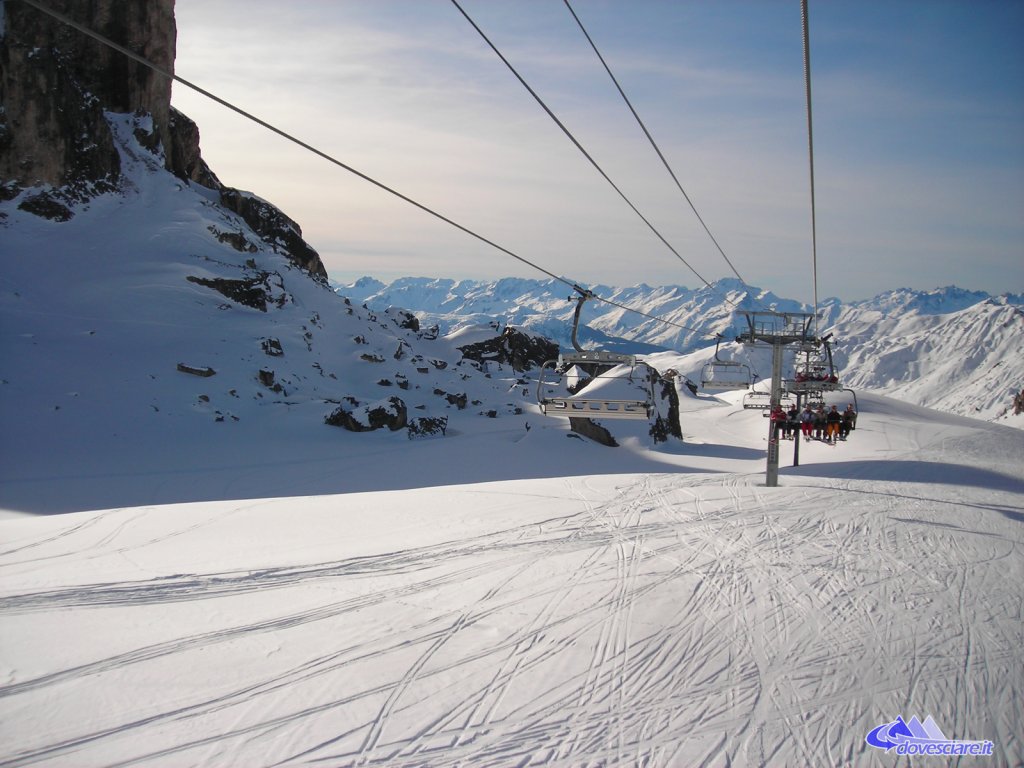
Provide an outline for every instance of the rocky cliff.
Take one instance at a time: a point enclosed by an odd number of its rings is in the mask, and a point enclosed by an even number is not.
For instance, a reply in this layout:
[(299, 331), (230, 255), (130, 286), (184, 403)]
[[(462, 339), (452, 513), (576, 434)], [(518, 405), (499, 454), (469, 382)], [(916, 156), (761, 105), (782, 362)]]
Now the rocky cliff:
[[(170, 110), (171, 80), (22, 2), (9, 2), (5, 4), (4, 36), (0, 51), (0, 97), (4, 106), (0, 167), (2, 178), (24, 186), (78, 187), (82, 193), (88, 185), (115, 183), (120, 167), (103, 111), (148, 113), (153, 119), (152, 145), (172, 147)], [(133, 50), (167, 71), (173, 71), (176, 34), (172, 0), (152, 0), (127, 3), (114, 0), (48, 0), (48, 7)], [(172, 168), (174, 159), (169, 151), (166, 155), (167, 168)]]
[[(122, 167), (107, 115), (129, 113), (139, 116), (136, 138), (169, 172), (190, 183), (197, 183), (221, 193), (221, 204), (242, 216), (262, 238), (316, 278), (326, 278), (326, 271), (317, 253), (302, 239), (299, 225), (271, 205), (250, 194), (224, 186), (201, 158), (198, 126), (171, 106), (171, 80), (165, 75), (132, 59), (24, 2), (4, 2), (0, 9), (0, 176), (0, 196), (9, 200), (26, 189), (35, 190), (18, 204), (21, 209), (61, 222), (73, 217), (74, 204), (118, 188)], [(46, 6), (143, 57), (165, 72), (173, 72), (176, 35), (173, 0), (48, 0)]]

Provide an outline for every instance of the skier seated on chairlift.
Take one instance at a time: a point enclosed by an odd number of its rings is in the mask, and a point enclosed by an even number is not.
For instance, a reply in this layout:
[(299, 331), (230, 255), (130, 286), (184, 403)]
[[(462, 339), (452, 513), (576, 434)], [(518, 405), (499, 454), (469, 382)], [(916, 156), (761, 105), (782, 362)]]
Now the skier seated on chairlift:
[(796, 439), (799, 431), (801, 427), (800, 422), (800, 411), (794, 403), (786, 412), (787, 418), (785, 424), (784, 439)]
[(842, 414), (842, 418), (840, 430), (840, 437), (845, 440), (848, 436), (850, 432), (854, 430), (856, 426), (856, 420), (857, 414), (852, 404), (849, 404)]
[(787, 423), (787, 415), (780, 403), (772, 406), (770, 414), (770, 418), (777, 430), (782, 432), (782, 439), (785, 439), (785, 434)]
[(826, 412), (824, 406), (819, 406), (814, 415), (814, 438), (818, 440), (823, 439), (826, 427)]
[(800, 421), (802, 434), (805, 440), (809, 441), (813, 431), (815, 415), (810, 406), (808, 404), (800, 415)]
[(837, 441), (839, 436), (842, 420), (842, 416), (839, 412), (837, 406), (833, 405), (828, 413), (826, 417), (826, 424), (827, 428), (825, 441), (834, 445)]
[(827, 372), (825, 366), (819, 365), (810, 368), (810, 371), (798, 371), (795, 377), (796, 381), (801, 383), (806, 382), (817, 382), (838, 383), (838, 377)]

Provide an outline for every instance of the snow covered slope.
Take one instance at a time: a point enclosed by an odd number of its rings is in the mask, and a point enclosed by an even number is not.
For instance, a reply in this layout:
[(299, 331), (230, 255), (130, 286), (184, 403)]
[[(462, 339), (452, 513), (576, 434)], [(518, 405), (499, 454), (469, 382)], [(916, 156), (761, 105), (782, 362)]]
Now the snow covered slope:
[[(1010, 293), (1000, 297), (949, 287), (932, 291), (894, 290), (868, 300), (844, 304), (837, 299), (823, 301), (821, 333), (834, 333), (837, 364), (847, 385), (886, 394), (917, 404), (987, 420), (1006, 417), (1014, 394), (1024, 389), (1024, 356), (1014, 353), (1024, 345), (1024, 297)], [(714, 333), (735, 337), (736, 309), (770, 308), (782, 311), (810, 311), (808, 306), (727, 279), (696, 291), (678, 286), (593, 287), (597, 294), (695, 330), (685, 331), (595, 301), (587, 304), (583, 315), (589, 332), (582, 335), (590, 345), (642, 354), (668, 350), (684, 356), (705, 349), (679, 370), (696, 381), (709, 357)], [(406, 277), (387, 285), (368, 277), (335, 290), (371, 307), (400, 306), (446, 328), (462, 322), (504, 318), (550, 336), (567, 347), (573, 307), (564, 297), (565, 286), (554, 281), (509, 279), (493, 282), (457, 281)], [(752, 365), (764, 378), (770, 374), (769, 357), (736, 349), (728, 354)]]
[(992, 419), (1005, 415), (1014, 395), (1024, 387), (1024, 357), (1020, 353), (1024, 335), (1024, 310), (1006, 297), (982, 299), (974, 303), (937, 311), (915, 306), (893, 307), (885, 300), (853, 305), (844, 309), (834, 327), (836, 336), (841, 339), (836, 358), (850, 386), (880, 391), (901, 399), (954, 413)]
[[(217, 205), (218, 196), (198, 185), (189, 185), (164, 170), (159, 157), (140, 147), (134, 136), (136, 117), (109, 115), (122, 154), (123, 188), (78, 205), (70, 221), (54, 222), (19, 209), (23, 194), (0, 204), (0, 416), (5, 434), (0, 449), (0, 505), (34, 511), (57, 511), (208, 498), (189, 474), (199, 463), (212, 473), (235, 466), (240, 445), (259, 445), (268, 470), (231, 494), (285, 494), (290, 482), (281, 466), (331, 452), (353, 439), (370, 451), (374, 436), (325, 425), (325, 418), (356, 430), (376, 425), (398, 439), (465, 432), (467, 422), (484, 421), (492, 428), (525, 433), (527, 406), (535, 402), (534, 377), (492, 355), (467, 360), (461, 348), (499, 335), (493, 327), (466, 327), (448, 337), (420, 327), (409, 313), (371, 311), (344, 300), (253, 232), (240, 217)], [(294, 442), (311, 447), (294, 456)]]
[[(683, 400), (687, 439), (674, 453), (655, 453), (634, 442), (614, 451), (574, 439), (539, 420), (530, 432), (479, 433), (459, 440), (341, 443), (334, 454), (311, 455), (292, 434), (274, 435), (274, 448), (302, 462), (301, 474), (257, 444), (241, 444), (215, 487), (203, 453), (184, 440), (165, 447), (194, 456), (191, 471), (181, 461), (173, 481), (207, 488), (225, 500), (0, 520), (0, 766), (507, 766), (870, 765), (900, 762), (864, 742), (871, 729), (900, 717), (930, 717), (949, 737), (992, 742), (992, 757), (968, 759), (1004, 767), (1024, 762), (1024, 616), (1024, 432), (864, 395), (858, 428), (844, 444), (801, 443), (801, 467), (790, 467), (791, 444), (786, 444), (779, 488), (763, 487), (765, 419), (732, 403), (704, 397)], [(309, 480), (291, 497), (230, 499), (253, 478), (278, 469)], [(397, 465), (410, 470), (425, 487), (411, 489)], [(407, 489), (354, 493), (367, 485)], [(316, 496), (330, 475), (337, 490)]]

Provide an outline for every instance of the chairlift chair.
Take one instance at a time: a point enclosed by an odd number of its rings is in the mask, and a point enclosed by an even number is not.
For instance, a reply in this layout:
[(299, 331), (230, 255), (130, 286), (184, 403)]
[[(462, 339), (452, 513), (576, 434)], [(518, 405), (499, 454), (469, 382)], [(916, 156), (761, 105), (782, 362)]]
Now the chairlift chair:
[(752, 390), (745, 394), (742, 401), (742, 405), (744, 409), (769, 409), (771, 405), (771, 393), (766, 391)]
[(808, 405), (814, 407), (825, 405), (824, 395), (822, 390), (819, 389), (815, 390), (809, 390), (802, 393), (804, 397), (804, 405)]
[(548, 392), (552, 384), (545, 382), (545, 371), (549, 369), (563, 371), (579, 365), (589, 372), (595, 370), (594, 377), (598, 376), (601, 369), (608, 370), (621, 365), (628, 365), (632, 371), (637, 365), (636, 356), (600, 350), (586, 350), (581, 347), (577, 338), (581, 309), (586, 300), (593, 297), (593, 293), (576, 285), (577, 294), (571, 341), (574, 348), (574, 352), (561, 352), (557, 361), (547, 361), (541, 368), (538, 380), (537, 395), (538, 404), (542, 413), (549, 416), (615, 419), (648, 420), (653, 410), (653, 377), (648, 376), (648, 396), (645, 400), (592, 397), (584, 395), (556, 396)]
[(716, 340), (714, 359), (710, 361), (703, 367), (701, 375), (701, 384), (704, 389), (749, 389), (753, 378), (751, 368), (746, 364), (734, 361), (724, 360), (719, 357), (719, 347), (722, 337), (720, 333)]
[(835, 369), (829, 338), (825, 337), (818, 342), (824, 351), (824, 355), (819, 354), (817, 359), (810, 358), (814, 349), (808, 347), (802, 350), (805, 359), (795, 365), (794, 376), (792, 380), (786, 381), (785, 385), (789, 391), (802, 394), (813, 392), (825, 392), (843, 389)]
[(784, 382), (788, 390), (803, 397), (808, 405), (825, 405), (825, 394), (831, 392), (848, 392), (854, 400), (855, 410), (859, 410), (856, 393), (853, 389), (843, 386), (836, 372), (830, 343), (831, 333), (818, 341), (824, 352), (823, 356), (819, 353), (818, 360), (812, 360), (811, 355), (816, 349), (808, 347), (801, 350), (805, 356), (804, 360), (796, 363), (794, 380)]

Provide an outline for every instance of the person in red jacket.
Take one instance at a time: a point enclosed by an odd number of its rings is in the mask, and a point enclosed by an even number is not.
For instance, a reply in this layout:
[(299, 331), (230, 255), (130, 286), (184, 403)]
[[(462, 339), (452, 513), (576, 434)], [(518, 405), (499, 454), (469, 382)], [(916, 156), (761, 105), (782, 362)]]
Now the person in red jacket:
[(775, 435), (782, 439), (786, 439), (787, 414), (778, 403), (772, 407), (770, 414), (770, 418), (775, 427)]

